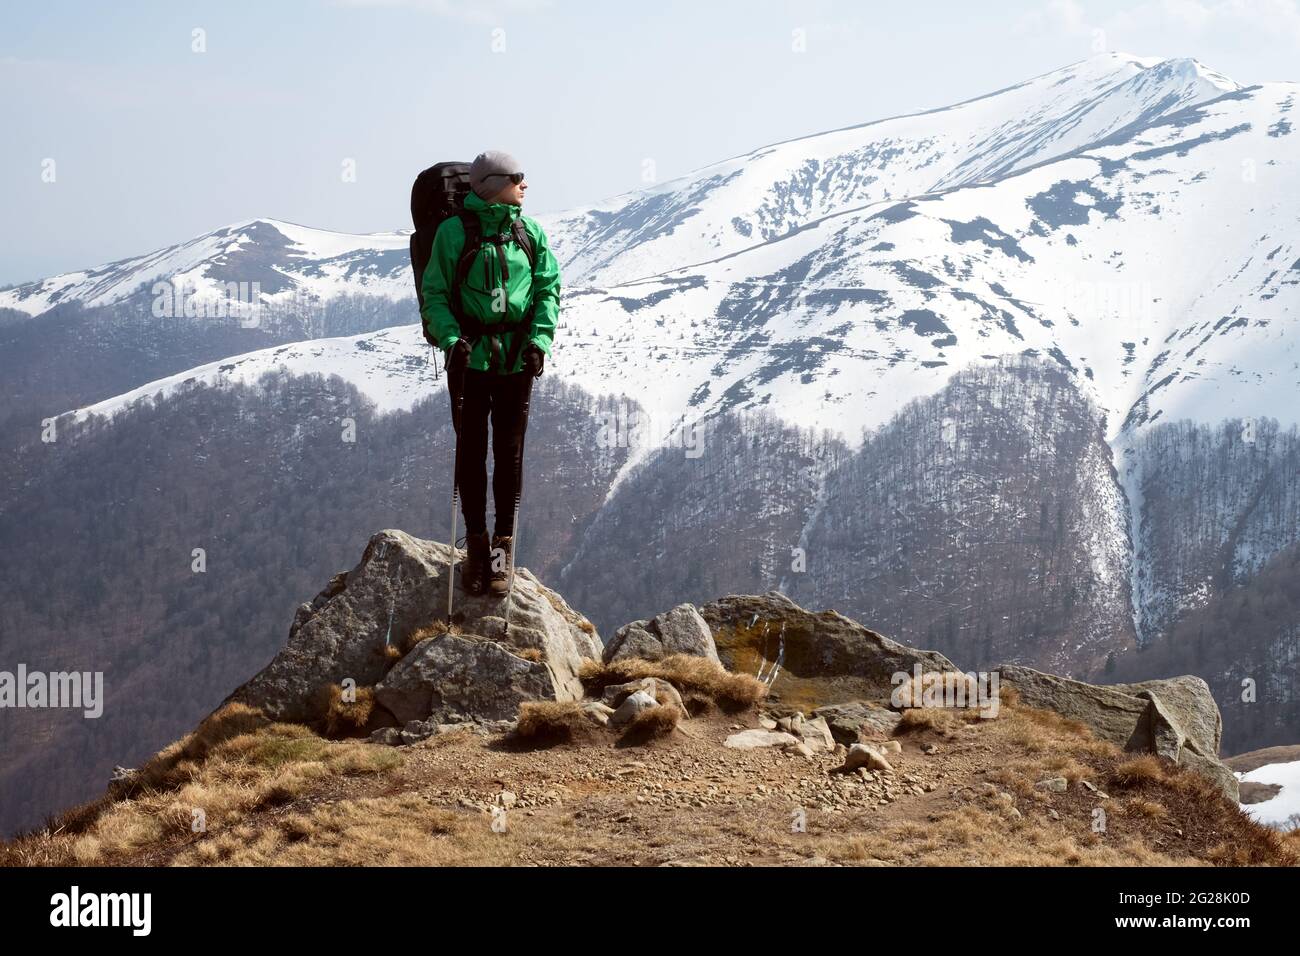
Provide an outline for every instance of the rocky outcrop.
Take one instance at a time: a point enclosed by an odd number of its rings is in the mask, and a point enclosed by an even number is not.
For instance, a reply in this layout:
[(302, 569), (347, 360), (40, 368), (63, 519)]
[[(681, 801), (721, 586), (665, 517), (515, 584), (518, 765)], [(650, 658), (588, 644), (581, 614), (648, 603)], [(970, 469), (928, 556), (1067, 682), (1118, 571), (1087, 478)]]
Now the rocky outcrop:
[(1019, 666), (1005, 665), (998, 671), (1001, 684), (1014, 687), (1025, 705), (1054, 711), (1088, 726), (1095, 735), (1131, 752), (1155, 754), (1202, 774), (1217, 783), (1234, 801), (1238, 799), (1238, 783), (1234, 774), (1218, 758), (1222, 729), (1221, 716), (1205, 681), (1192, 675), (1131, 684), (1093, 685)]
[(958, 670), (942, 653), (908, 648), (832, 610), (811, 613), (775, 590), (763, 595), (741, 595), (725, 597), (700, 608), (700, 614), (712, 632), (721, 664), (731, 670), (771, 679), (772, 698), (808, 711), (825, 705), (865, 699), (888, 700), (896, 673), (911, 673), (918, 664), (924, 672)]
[(445, 621), (449, 549), (445, 544), (417, 539), (397, 530), (385, 530), (371, 537), (358, 566), (337, 575), (313, 601), (298, 608), (285, 647), (266, 667), (227, 699), (259, 708), (272, 719), (311, 722), (323, 716), (328, 689), (350, 679), (357, 688), (374, 687), (377, 702), (400, 723), (412, 721), (498, 720), (514, 716), (519, 702), (529, 699), (580, 700), (584, 693), (577, 673), (584, 658), (599, 659), (602, 647), (593, 626), (525, 568), (517, 568), (509, 628), (505, 628), (505, 600), (488, 596), (468, 597), (456, 589), (453, 632), (423, 639), (403, 655), (412, 634)]
[(649, 620), (634, 621), (618, 629), (605, 647), (603, 660), (607, 663), (624, 658), (640, 658), (648, 660), (658, 660), (674, 654), (684, 654), (703, 657), (718, 663), (718, 655), (710, 628), (692, 604), (682, 604)]

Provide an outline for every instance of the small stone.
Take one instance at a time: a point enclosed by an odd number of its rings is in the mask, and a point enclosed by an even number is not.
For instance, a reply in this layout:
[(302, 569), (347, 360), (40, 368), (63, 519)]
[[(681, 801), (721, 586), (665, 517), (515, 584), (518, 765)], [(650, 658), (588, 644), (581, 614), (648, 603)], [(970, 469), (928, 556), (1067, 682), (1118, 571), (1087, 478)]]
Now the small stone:
[(1110, 799), (1109, 796), (1087, 780), (1080, 779), (1078, 782), (1079, 788), (1089, 792), (1104, 800)]
[(892, 772), (893, 767), (880, 752), (871, 747), (858, 743), (849, 747), (842, 770), (851, 770), (864, 766), (872, 770)]
[(726, 738), (723, 745), (732, 749), (751, 750), (775, 746), (786, 746), (799, 743), (798, 739), (791, 735), (777, 731), (770, 731), (756, 728), (742, 731)]
[(627, 696), (614, 713), (609, 719), (610, 724), (619, 725), (629, 722), (639, 713), (657, 705), (655, 698), (645, 691), (639, 690)]

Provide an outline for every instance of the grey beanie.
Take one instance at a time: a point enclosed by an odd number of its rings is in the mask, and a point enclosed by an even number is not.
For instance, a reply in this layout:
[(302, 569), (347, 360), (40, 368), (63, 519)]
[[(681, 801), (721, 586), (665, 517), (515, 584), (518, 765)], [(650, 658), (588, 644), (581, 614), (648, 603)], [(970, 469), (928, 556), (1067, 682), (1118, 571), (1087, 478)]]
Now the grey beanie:
[(471, 189), (483, 200), (489, 200), (504, 188), (506, 181), (495, 177), (521, 172), (521, 167), (514, 157), (504, 151), (490, 150), (479, 154), (471, 164), (469, 173)]

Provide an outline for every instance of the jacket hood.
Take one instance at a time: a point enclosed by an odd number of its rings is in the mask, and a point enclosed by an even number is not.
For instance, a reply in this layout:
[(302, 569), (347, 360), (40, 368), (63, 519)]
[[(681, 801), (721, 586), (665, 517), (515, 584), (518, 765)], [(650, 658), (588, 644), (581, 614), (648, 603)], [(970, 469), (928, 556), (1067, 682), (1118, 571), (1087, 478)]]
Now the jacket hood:
[(464, 203), (465, 209), (476, 213), (485, 231), (496, 232), (506, 231), (513, 220), (523, 213), (521, 207), (507, 203), (489, 203), (482, 199), (476, 194), (472, 192), (466, 196)]

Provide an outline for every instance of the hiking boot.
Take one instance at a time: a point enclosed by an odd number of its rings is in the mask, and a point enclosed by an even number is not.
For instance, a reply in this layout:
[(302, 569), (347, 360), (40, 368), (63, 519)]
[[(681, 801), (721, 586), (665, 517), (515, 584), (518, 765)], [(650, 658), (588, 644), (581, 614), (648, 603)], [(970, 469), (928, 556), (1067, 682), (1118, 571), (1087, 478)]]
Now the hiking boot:
[(486, 586), (490, 548), (488, 532), (486, 530), (478, 534), (468, 534), (466, 540), (466, 558), (461, 567), (461, 588), (468, 595), (482, 595)]
[(512, 536), (494, 536), (491, 541), (490, 570), (488, 581), (488, 592), (495, 597), (503, 597), (507, 594), (512, 563)]

